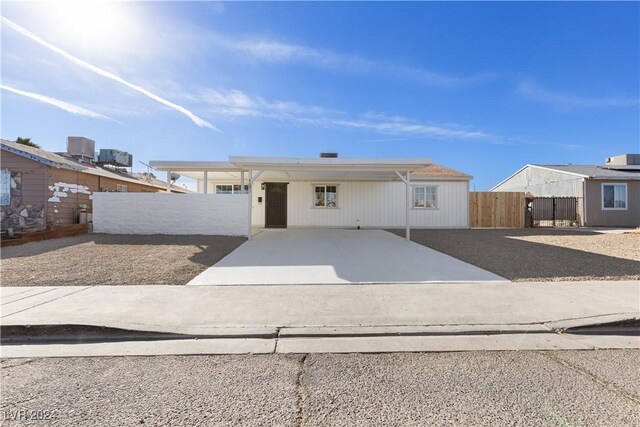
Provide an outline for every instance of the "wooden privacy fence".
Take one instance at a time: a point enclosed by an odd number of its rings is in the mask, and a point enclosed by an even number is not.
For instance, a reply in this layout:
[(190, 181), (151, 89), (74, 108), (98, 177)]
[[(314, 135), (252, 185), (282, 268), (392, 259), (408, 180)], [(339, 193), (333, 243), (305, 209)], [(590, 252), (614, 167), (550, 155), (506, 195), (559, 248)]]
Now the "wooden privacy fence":
[(475, 228), (525, 228), (525, 193), (521, 192), (470, 192), (470, 227)]

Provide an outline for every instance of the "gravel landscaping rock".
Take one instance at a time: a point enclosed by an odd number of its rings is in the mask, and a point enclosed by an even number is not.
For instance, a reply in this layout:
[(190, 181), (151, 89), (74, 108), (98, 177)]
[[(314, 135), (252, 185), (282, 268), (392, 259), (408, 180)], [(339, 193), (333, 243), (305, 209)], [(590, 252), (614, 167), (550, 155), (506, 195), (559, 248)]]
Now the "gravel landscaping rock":
[(74, 237), (34, 242), (2, 249), (0, 264), (2, 286), (53, 286), (76, 285), (182, 285), (221, 259), (247, 240), (243, 237), (215, 236), (124, 235), (89, 234)]
[[(572, 281), (595, 280), (640, 280), (640, 234), (631, 232), (623, 234), (605, 234), (575, 230), (541, 229), (490, 229), (472, 229), (470, 230), (411, 230), (411, 237), (413, 241), (434, 249), (514, 281)], [(394, 233), (404, 237), (404, 230), (389, 230)]]

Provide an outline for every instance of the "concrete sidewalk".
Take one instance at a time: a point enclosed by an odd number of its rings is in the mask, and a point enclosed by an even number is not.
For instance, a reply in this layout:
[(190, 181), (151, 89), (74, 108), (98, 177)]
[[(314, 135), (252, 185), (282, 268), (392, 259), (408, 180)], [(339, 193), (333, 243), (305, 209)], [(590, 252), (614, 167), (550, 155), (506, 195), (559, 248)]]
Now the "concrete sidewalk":
[(506, 283), (482, 283), (378, 285), (344, 286), (340, 285), (224, 286), (197, 287), (193, 286), (164, 286), (24, 287), (4, 287), (0, 289), (2, 325), (74, 324), (117, 327), (127, 329), (181, 333), (203, 332), (208, 329), (231, 328), (252, 329), (294, 327), (332, 327), (531, 324), (590, 318), (599, 316), (640, 313), (640, 283), (632, 281), (606, 282)]
[[(571, 283), (473, 283), (414, 285), (367, 285), (209, 286), (203, 287), (179, 286), (9, 287), (1, 288), (2, 325), (92, 325), (136, 331), (150, 331), (185, 334), (184, 339), (85, 343), (80, 344), (2, 345), (2, 357), (43, 357), (180, 354), (401, 352), (440, 351), (623, 348), (640, 348), (640, 336), (624, 334), (589, 334), (576, 335), (557, 333), (565, 328), (639, 317), (640, 282), (575, 282)], [(197, 340), (187, 335), (201, 335)]]

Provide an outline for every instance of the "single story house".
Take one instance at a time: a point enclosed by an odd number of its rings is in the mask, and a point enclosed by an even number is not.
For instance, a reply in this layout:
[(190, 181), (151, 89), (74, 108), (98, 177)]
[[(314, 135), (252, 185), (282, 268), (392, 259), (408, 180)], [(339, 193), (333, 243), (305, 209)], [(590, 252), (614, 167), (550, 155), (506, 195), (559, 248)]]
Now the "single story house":
[(640, 227), (640, 154), (626, 154), (607, 158), (604, 165), (540, 165), (528, 164), (495, 186), (489, 191), (500, 192), (518, 191), (527, 193), (535, 197), (577, 197), (581, 225), (599, 227)]
[(345, 228), (406, 228), (408, 233), (409, 228), (469, 228), (469, 175), (434, 164), (428, 159), (400, 159), (338, 158), (336, 153), (324, 153), (318, 158), (266, 157), (252, 157), (234, 156), (225, 162), (183, 161), (151, 161), (150, 165), (157, 170), (189, 177), (197, 181), (198, 193), (222, 195), (247, 194), (248, 233), (250, 238), (252, 228), (317, 228), (322, 227)]
[[(1, 229), (5, 231), (10, 228), (17, 232), (44, 230), (52, 226), (61, 226), (78, 223), (82, 219), (80, 213), (91, 214), (92, 204), (92, 193), (113, 191), (146, 192), (159, 192), (166, 191), (166, 183), (148, 176), (129, 173), (125, 170), (99, 165), (93, 162), (93, 152), (90, 158), (69, 153), (56, 153), (2, 139), (0, 143), (0, 162), (1, 184), (0, 192), (1, 222)], [(188, 191), (172, 185), (172, 191), (180, 192)]]

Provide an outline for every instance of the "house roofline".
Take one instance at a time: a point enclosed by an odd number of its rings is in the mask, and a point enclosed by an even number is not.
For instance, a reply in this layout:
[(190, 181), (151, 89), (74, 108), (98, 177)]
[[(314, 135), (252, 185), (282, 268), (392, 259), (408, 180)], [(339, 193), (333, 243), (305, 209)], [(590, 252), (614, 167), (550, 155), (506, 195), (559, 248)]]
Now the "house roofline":
[[(114, 176), (107, 176), (97, 172), (90, 168), (82, 167), (82, 165), (74, 166), (61, 163), (51, 160), (6, 144), (0, 144), (0, 148), (5, 151), (42, 164), (46, 166), (69, 170), (94, 176), (97, 176), (109, 179), (118, 180), (133, 184), (137, 184), (156, 189), (166, 190), (166, 185), (156, 184), (132, 177), (116, 175), (116, 173), (104, 168), (99, 168), (103, 171)], [(173, 186), (170, 188), (183, 191), (183, 188)], [(52, 153), (59, 156), (57, 153)]]
[(553, 168), (553, 165), (530, 165), (530, 166), (559, 173), (562, 173), (570, 175), (578, 176), (584, 178), (592, 178), (592, 176), (578, 173), (576, 172), (571, 172)]
[(493, 191), (495, 189), (506, 182), (525, 169), (530, 166), (533, 166), (529, 164), (526, 164), (515, 172), (491, 188), (490, 188), (489, 192)]
[(564, 174), (576, 176), (582, 178), (593, 178), (588, 175), (581, 174), (573, 172), (571, 172), (555, 169), (551, 167), (540, 165), (530, 164), (526, 164), (515, 172), (491, 188), (490, 188), (489, 192), (493, 191), (500, 186), (524, 170), (529, 167), (532, 167)]
[(0, 147), (3, 150), (22, 157), (41, 163), (45, 165), (70, 170), (79, 171), (83, 170), (79, 167), (75, 167), (67, 165), (51, 160), (45, 158), (32, 153), (27, 152), (14, 147), (9, 146), (5, 144), (1, 144)]

